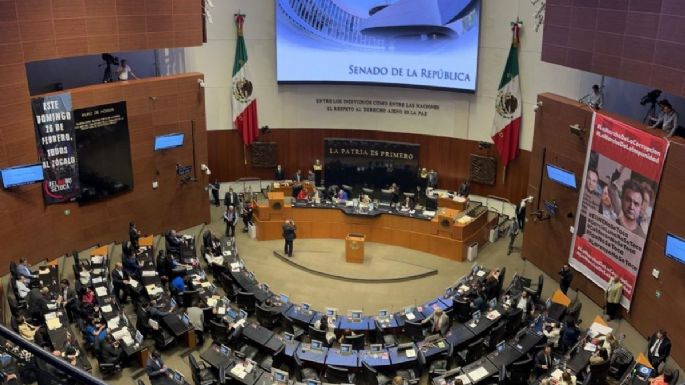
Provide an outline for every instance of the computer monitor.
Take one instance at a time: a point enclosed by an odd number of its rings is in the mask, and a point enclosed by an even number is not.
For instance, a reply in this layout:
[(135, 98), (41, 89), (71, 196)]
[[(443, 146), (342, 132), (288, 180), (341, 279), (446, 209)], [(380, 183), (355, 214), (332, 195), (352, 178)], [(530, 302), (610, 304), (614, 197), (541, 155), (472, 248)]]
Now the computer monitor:
[(371, 343), (370, 348), (371, 353), (380, 353), (383, 349), (383, 345), (381, 344), (372, 344)]
[(293, 341), (294, 339), (294, 335), (291, 333), (285, 332), (283, 335), (283, 337), (284, 341), (289, 342)]
[(247, 272), (247, 276), (250, 280), (254, 280), (254, 273), (249, 271)]
[(412, 306), (407, 306), (409, 307), (405, 307), (404, 312), (406, 314), (413, 313), (414, 307)]
[(337, 313), (337, 309), (336, 308), (332, 308), (328, 307), (326, 309), (326, 315), (329, 317), (335, 317)]
[(317, 380), (310, 379), (308, 380), (307, 380), (305, 384), (308, 385), (321, 385), (321, 382)]
[(173, 380), (177, 382), (178, 383), (182, 384), (184, 383), (184, 379), (183, 375), (179, 372), (178, 371), (174, 371), (173, 374)]
[(497, 305), (497, 298), (492, 298), (488, 303), (488, 305), (490, 309), (494, 309)]
[(352, 320), (361, 320), (363, 315), (363, 312), (360, 310), (351, 310), (350, 312)]
[(350, 353), (352, 350), (352, 345), (350, 344), (341, 344), (340, 347), (340, 352), (343, 353)]
[(222, 295), (221, 300), (225, 306), (228, 306), (230, 304), (230, 300), (227, 296), (223, 296)]
[(480, 310), (478, 310), (473, 312), (473, 319), (476, 320), (476, 321), (480, 319), (481, 315), (481, 314)]
[(135, 339), (136, 343), (141, 344), (144, 338), (144, 337), (140, 331), (136, 330)]
[(171, 134), (156, 136), (154, 139), (154, 150), (157, 151), (179, 147), (183, 145), (184, 139), (184, 133), (173, 133)]
[(273, 380), (274, 382), (284, 384), (288, 382), (288, 372), (287, 372), (273, 368), (272, 369), (272, 374)]
[(171, 307), (176, 307), (177, 304), (174, 298), (171, 298), (170, 302), (169, 302)]
[(227, 346), (222, 344), (221, 346), (220, 344), (220, 353), (225, 356), (228, 357), (229, 357), (231, 353), (231, 349)]
[(496, 345), (496, 351), (498, 352), (502, 352), (504, 350), (505, 346), (505, 340), (501, 341)]
[(229, 308), (227, 311), (226, 315), (230, 318), (234, 320), (235, 320), (238, 314), (236, 310), (232, 308)]
[(188, 314), (183, 314), (181, 318), (182, 321), (187, 328), (190, 324), (190, 320)]
[(551, 298), (548, 298), (545, 303), (545, 307), (548, 309), (550, 308), (552, 303)]
[(247, 319), (248, 317), (248, 312), (242, 309), (240, 311), (240, 319)]
[(322, 350), (322, 346), (323, 346), (322, 342), (317, 340), (311, 340), (311, 348), (315, 350)]
[(309, 311), (310, 307), (311, 306), (307, 303), (302, 303), (301, 306), (302, 309), (306, 311)]
[(280, 294), (279, 299), (281, 303), (285, 303), (283, 304), (289, 303), (289, 298), (288, 296), (284, 294)]
[(647, 366), (641, 364), (637, 364), (635, 367), (636, 373), (641, 377), (645, 378), (649, 378), (652, 376), (653, 370), (653, 369)]
[(379, 311), (379, 317), (380, 317), (384, 318), (389, 316), (389, 311), (384, 309)]

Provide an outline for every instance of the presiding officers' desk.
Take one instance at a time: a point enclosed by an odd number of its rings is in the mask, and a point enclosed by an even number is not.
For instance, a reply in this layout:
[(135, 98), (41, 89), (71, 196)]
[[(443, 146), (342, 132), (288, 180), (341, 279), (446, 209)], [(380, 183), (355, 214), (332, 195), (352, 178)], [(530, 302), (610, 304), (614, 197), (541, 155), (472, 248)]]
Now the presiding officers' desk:
[[(281, 240), (283, 220), (287, 218), (293, 219), (297, 227), (297, 238), (328, 238), (343, 239), (350, 233), (364, 234), (367, 241), (400, 246), (425, 252), (458, 261), (466, 260), (468, 246), (475, 242), (482, 246), (488, 239), (488, 229), (497, 222), (497, 214), (489, 213), (486, 207), (473, 203), (465, 212), (449, 211), (450, 219), (445, 219), (440, 208), (437, 212), (430, 213), (419, 210), (412, 212), (399, 210), (382, 205), (370, 211), (362, 211), (354, 207), (329, 202), (313, 203), (301, 202), (270, 207), (268, 200), (254, 205), (258, 240)], [(454, 220), (454, 216), (465, 220)]]

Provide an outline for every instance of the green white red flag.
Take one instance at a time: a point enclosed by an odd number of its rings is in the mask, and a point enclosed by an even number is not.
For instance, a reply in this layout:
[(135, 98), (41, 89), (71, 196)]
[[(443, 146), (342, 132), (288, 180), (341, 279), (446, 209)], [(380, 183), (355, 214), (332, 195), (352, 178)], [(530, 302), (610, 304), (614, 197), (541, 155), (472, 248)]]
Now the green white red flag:
[(233, 123), (235, 128), (239, 131), (244, 145), (248, 146), (256, 140), (259, 134), (257, 114), (257, 103), (251, 78), (248, 69), (248, 57), (243, 34), (243, 26), (246, 15), (236, 14), (235, 19), (237, 30), (237, 40), (234, 65), (232, 75), (232, 103)]

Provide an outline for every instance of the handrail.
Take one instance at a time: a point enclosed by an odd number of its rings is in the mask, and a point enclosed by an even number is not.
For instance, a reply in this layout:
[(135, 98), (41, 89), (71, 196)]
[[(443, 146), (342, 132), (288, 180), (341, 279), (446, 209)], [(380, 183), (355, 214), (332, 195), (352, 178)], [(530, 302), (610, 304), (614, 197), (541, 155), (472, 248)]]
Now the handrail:
[(100, 379), (99, 379), (77, 367), (71, 365), (65, 361), (54, 356), (50, 353), (42, 349), (37, 345), (26, 340), (3, 325), (0, 325), (0, 336), (10, 341), (21, 348), (33, 354), (35, 358), (45, 361), (63, 373), (74, 379), (79, 383), (85, 385), (109, 385)]

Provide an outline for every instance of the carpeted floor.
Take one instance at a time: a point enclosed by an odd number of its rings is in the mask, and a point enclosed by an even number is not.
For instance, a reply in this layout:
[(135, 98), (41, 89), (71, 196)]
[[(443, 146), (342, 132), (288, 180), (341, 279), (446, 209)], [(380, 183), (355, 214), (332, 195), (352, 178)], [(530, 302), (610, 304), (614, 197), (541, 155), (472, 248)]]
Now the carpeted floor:
[[(275, 293), (287, 293), (294, 302), (307, 302), (314, 308), (336, 307), (342, 312), (359, 308), (369, 315), (381, 309), (396, 311), (408, 305), (424, 303), (442, 293), (445, 288), (470, 270), (472, 263), (458, 263), (428, 254), (398, 247), (373, 244), (368, 244), (369, 263), (362, 265), (349, 265), (344, 262), (344, 242), (339, 240), (316, 239), (295, 241), (294, 259), (305, 264), (338, 274), (362, 274), (368, 277), (387, 277), (434, 269), (438, 273), (427, 277), (399, 282), (377, 283), (360, 283), (334, 279), (318, 274), (305, 271), (278, 258), (273, 252), (282, 250), (283, 244), (279, 241), (260, 242), (249, 238), (239, 224), (236, 238), (240, 255), (259, 281), (268, 283)], [(507, 267), (506, 287), (514, 273), (536, 279), (541, 272), (533, 265), (521, 259), (517, 248), (510, 256), (506, 254), (507, 240), (502, 239), (481, 249), (476, 263), (489, 267), (503, 266)], [(203, 347), (198, 347), (192, 353), (181, 342), (178, 347), (163, 352), (163, 358), (168, 366), (178, 370), (191, 379), (187, 356), (191, 353), (197, 356)], [(646, 340), (631, 326), (625, 322), (614, 321), (609, 324), (614, 327), (618, 335), (625, 334), (625, 346), (636, 354), (645, 350)], [(186, 233), (198, 235), (207, 228), (217, 235), (223, 234), (224, 226), (222, 221), (223, 207), (211, 207), (212, 223), (188, 229), (176, 229)], [(121, 373), (105, 381), (118, 385), (132, 385), (132, 379), (142, 378), (149, 385), (145, 371), (134, 363), (132, 367), (124, 369)], [(584, 327), (603, 310), (582, 294), (578, 294), (583, 304), (581, 317), (584, 321)], [(549, 297), (558, 286), (557, 282), (546, 275), (543, 297)], [(62, 262), (63, 277), (73, 279), (72, 258)], [(121, 255), (120, 245), (110, 245), (112, 263), (120, 261)], [(130, 305), (125, 310), (134, 322), (133, 310)], [(96, 360), (92, 359), (93, 367), (97, 368)], [(521, 236), (515, 244), (520, 247)], [(204, 347), (210, 343), (208, 337)], [(572, 298), (576, 292), (570, 292)]]

